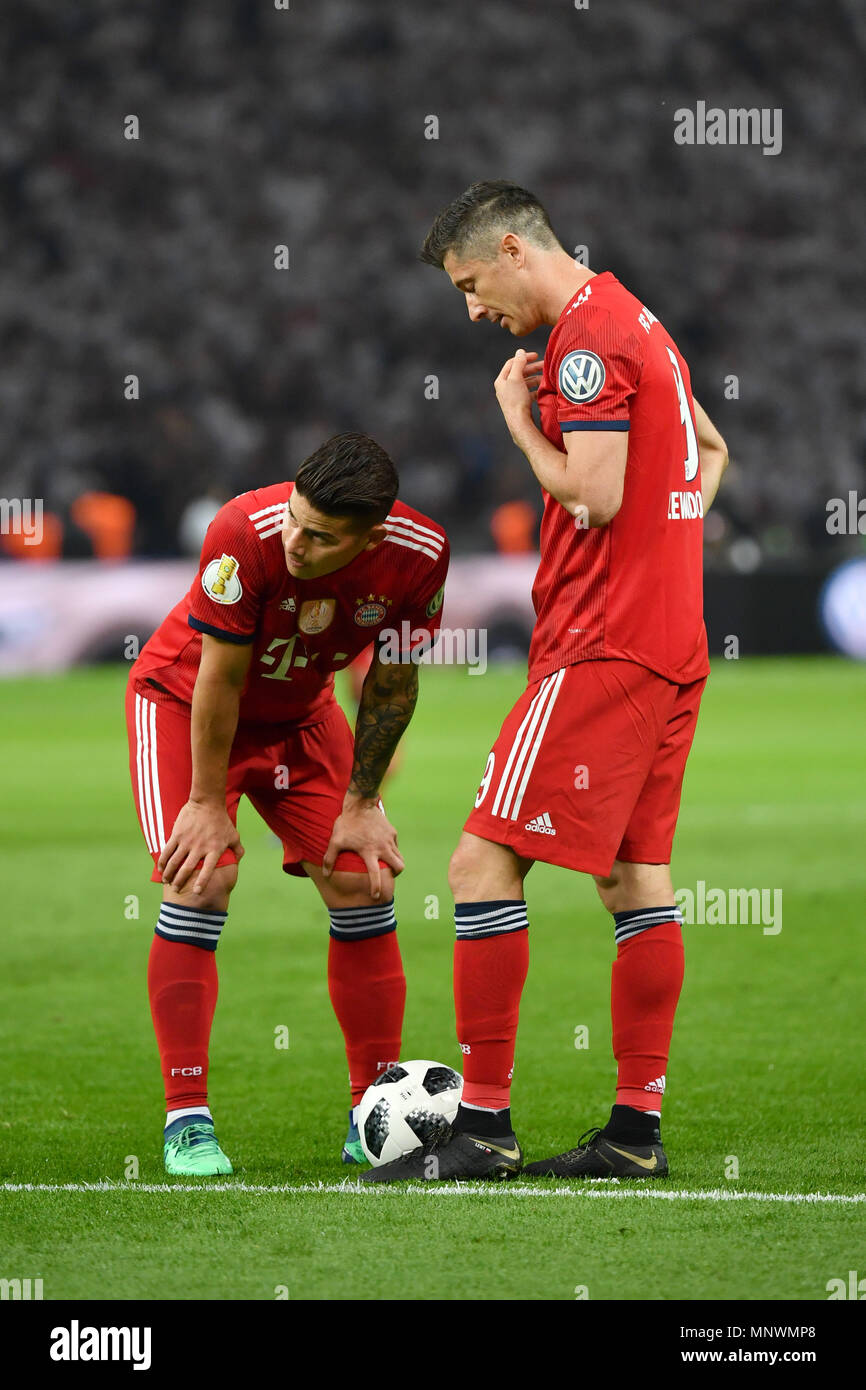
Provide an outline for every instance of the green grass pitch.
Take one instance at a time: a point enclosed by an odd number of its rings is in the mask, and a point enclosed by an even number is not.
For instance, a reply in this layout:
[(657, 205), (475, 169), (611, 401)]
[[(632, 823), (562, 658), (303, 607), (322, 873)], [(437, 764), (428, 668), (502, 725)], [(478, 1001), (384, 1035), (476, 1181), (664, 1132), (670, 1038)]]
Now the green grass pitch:
[[(42, 1278), (45, 1299), (576, 1299), (827, 1299), (826, 1281), (864, 1268), (864, 1201), (770, 1200), (775, 1194), (853, 1197), (866, 1191), (862, 1074), (862, 872), (866, 803), (863, 668), (830, 659), (716, 662), (688, 770), (673, 867), (676, 886), (782, 889), (782, 931), (767, 935), (760, 924), (686, 926), (687, 973), (670, 1062), (663, 1131), (673, 1173), (668, 1183), (596, 1184), (576, 1190), (552, 1183), (339, 1191), (347, 1095), (345, 1057), (326, 989), (327, 920), (310, 884), (285, 879), (266, 829), (248, 808), (240, 821), (247, 852), (218, 955), (221, 989), (212, 1045), (211, 1098), (220, 1137), (236, 1168), (221, 1191), (199, 1181), (168, 1189), (161, 1156), (162, 1092), (145, 991), (145, 965), (158, 899), (128, 789), (122, 698), (125, 673), (108, 667), (48, 680), (9, 680), (2, 686), (4, 795), (0, 804), (4, 933), (0, 1012), (5, 1078), (0, 1127), (2, 1277)], [(523, 670), (499, 667), (482, 676), (435, 668), (422, 671), (421, 704), (406, 741), (404, 767), (385, 795), (408, 866), (396, 889), (400, 936), (409, 985), (403, 1053), (459, 1064), (451, 1000), (452, 924), (446, 865), (502, 717), (523, 685)], [(532, 960), (519, 1034), (513, 1113), (528, 1159), (568, 1145), (607, 1116), (616, 1072), (610, 1049), (609, 982), (614, 933), (588, 878), (537, 865), (527, 882)], [(279, 1028), (288, 1028), (289, 1048), (274, 1047)]]

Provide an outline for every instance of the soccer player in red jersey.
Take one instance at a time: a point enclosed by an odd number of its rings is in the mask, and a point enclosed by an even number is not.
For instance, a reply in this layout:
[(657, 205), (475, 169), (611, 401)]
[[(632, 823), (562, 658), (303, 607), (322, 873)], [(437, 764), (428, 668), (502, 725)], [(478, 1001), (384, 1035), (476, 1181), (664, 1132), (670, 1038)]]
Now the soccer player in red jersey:
[[(501, 728), (450, 867), (457, 933), (454, 967), (457, 1032), (464, 1058), (464, 1090), (452, 1137), (433, 1154), (423, 1151), (365, 1174), (364, 1181), (501, 1176), (518, 1172), (574, 1178), (663, 1176), (669, 1171), (660, 1135), (660, 1114), (673, 1022), (683, 976), (683, 942), (669, 866), (683, 775), (709, 665), (702, 613), (702, 517), (714, 497), (728, 458), (723, 440), (692, 396), (688, 366), (664, 326), (609, 272), (597, 274), (572, 259), (559, 243), (537, 198), (512, 183), (476, 183), (440, 214), (426, 239), (421, 260), (444, 269), (465, 299), (471, 321), (489, 320), (519, 336), (552, 324), (544, 359), (519, 350), (504, 366), (494, 385), (505, 422), (544, 491), (541, 560), (532, 595), (537, 617), (529, 657), (529, 686)], [(510, 1095), (519, 1004), (528, 965), (528, 923), (523, 881), (536, 859), (592, 874), (602, 902), (614, 918), (616, 951), (611, 992), (613, 1047), (618, 1069), (615, 1102), (606, 1126), (587, 1132), (572, 1149), (526, 1167), (511, 1124)], [(532, 395), (536, 395), (541, 428), (532, 420)]]
[[(132, 780), (139, 820), (164, 894), (149, 958), (148, 987), (166, 1094), (165, 1163), (168, 1172), (210, 1176), (233, 1171), (216, 1138), (207, 1095), (209, 1040), (217, 993), (215, 953), (243, 852), (236, 826), (237, 804), (244, 793), (283, 845), (283, 871), (312, 878), (330, 915), (328, 990), (346, 1042), (353, 1107), (378, 1073), (399, 1058), (406, 985), (395, 930), (393, 877), (403, 869), (396, 836), (379, 798), (380, 782), (416, 707), (419, 659), (439, 629), (450, 546), (440, 526), (397, 500), (398, 477), (389, 456), (366, 435), (343, 434), (330, 439), (301, 464), (294, 483), (280, 483), (242, 494), (223, 506), (209, 528), (193, 586), (148, 641), (130, 672), (126, 703)], [(376, 652), (363, 686), (354, 737), (334, 696), (334, 674), (375, 641)], [(352, 1110), (343, 1161), (364, 1162)]]

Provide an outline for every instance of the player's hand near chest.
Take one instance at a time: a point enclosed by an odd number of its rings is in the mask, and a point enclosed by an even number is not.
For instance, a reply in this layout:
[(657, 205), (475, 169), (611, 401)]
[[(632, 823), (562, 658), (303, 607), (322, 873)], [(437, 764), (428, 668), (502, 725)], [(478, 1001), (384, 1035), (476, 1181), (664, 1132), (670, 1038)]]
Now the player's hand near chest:
[(535, 424), (531, 411), (531, 398), (537, 391), (543, 366), (534, 353), (527, 353), (520, 349), (503, 367), (494, 384), (498, 401), (513, 441), (524, 454), (541, 486), (573, 516), (580, 527), (604, 526), (614, 518), (622, 503), (628, 444), (627, 433), (600, 430), (566, 434), (564, 450), (556, 448)]
[(519, 349), (514, 357), (506, 362), (494, 383), (496, 395), (506, 423), (513, 436), (516, 427), (531, 419), (531, 407), (533, 399), (537, 393), (544, 365), (536, 352), (529, 352)]
[(380, 860), (389, 865), (396, 875), (403, 871), (404, 863), (397, 844), (397, 834), (378, 804), (379, 788), (401, 737), (413, 714), (418, 695), (418, 666), (413, 663), (383, 663), (376, 655), (364, 683), (356, 722), (354, 764), (342, 811), (335, 823), (323, 863), (325, 874), (330, 874), (340, 851), (352, 850), (363, 858), (368, 871), (372, 897), (379, 898), (381, 891)]

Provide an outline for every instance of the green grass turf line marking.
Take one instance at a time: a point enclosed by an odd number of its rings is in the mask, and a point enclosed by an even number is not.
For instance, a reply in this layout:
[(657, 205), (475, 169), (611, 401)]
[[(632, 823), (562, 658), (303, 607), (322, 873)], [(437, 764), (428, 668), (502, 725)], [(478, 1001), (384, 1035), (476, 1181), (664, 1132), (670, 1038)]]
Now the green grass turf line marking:
[(666, 1200), (734, 1202), (747, 1201), (807, 1204), (856, 1204), (866, 1202), (866, 1193), (848, 1194), (826, 1193), (768, 1193), (752, 1191), (662, 1189), (658, 1188), (540, 1187), (509, 1183), (474, 1186), (458, 1184), (408, 1184), (399, 1190), (385, 1185), (370, 1185), (348, 1180), (338, 1184), (260, 1184), (230, 1183), (174, 1184), (122, 1183), (106, 1181), (96, 1183), (0, 1183), (0, 1191), (21, 1193), (36, 1192), (126, 1192), (165, 1193), (169, 1192), (271, 1194), (303, 1195), (312, 1194), (344, 1194), (382, 1197), (386, 1194), (409, 1196), (556, 1197), (616, 1199), (628, 1198)]

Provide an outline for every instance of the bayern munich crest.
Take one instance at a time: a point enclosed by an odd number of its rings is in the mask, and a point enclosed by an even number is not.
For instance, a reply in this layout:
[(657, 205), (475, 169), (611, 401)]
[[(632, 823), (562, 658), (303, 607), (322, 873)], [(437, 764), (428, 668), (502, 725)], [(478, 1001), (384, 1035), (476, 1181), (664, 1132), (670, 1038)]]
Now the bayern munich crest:
[(577, 405), (587, 404), (596, 398), (604, 386), (606, 373), (602, 360), (594, 353), (588, 350), (578, 350), (568, 353), (564, 358), (559, 369), (559, 389), (568, 400)]
[(387, 612), (387, 606), (392, 601), (380, 595), (378, 601), (375, 595), (369, 595), (366, 599), (355, 600), (357, 605), (354, 615), (354, 620), (357, 625), (363, 627), (375, 627), (383, 621)]

